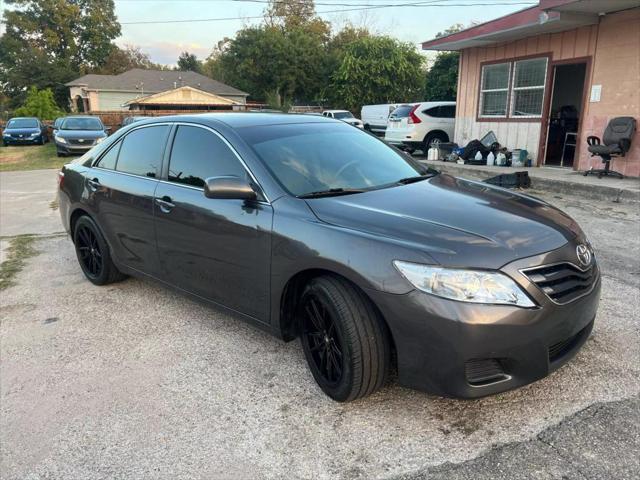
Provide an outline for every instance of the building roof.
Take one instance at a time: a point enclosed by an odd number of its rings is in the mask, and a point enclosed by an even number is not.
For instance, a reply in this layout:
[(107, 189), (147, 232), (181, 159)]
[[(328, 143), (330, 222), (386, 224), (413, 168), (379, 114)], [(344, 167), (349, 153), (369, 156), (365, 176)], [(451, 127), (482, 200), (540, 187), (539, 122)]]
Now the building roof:
[(191, 105), (195, 106), (208, 105), (230, 105), (241, 105), (240, 103), (224, 97), (187, 86), (171, 89), (171, 90), (133, 99), (125, 103), (125, 105)]
[(175, 89), (184, 86), (189, 86), (210, 93), (218, 95), (227, 95), (248, 96), (249, 94), (235, 88), (196, 72), (190, 71), (162, 70), (133, 69), (118, 75), (110, 75), (88, 74), (67, 83), (66, 86), (82, 86), (92, 90), (126, 91), (152, 94)]
[(437, 50), (452, 51), (475, 47), (488, 46), (542, 34), (554, 33), (577, 28), (581, 26), (597, 24), (601, 15), (631, 8), (640, 7), (640, 0), (539, 0), (539, 4), (516, 12), (466, 29), (449, 35), (422, 42), (422, 50)]

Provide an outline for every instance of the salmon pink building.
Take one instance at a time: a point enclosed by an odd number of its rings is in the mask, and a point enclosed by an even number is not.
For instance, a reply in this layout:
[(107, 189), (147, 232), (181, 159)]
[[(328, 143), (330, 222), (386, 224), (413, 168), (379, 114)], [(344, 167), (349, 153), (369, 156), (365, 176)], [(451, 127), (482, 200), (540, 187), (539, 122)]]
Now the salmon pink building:
[[(594, 135), (601, 138), (609, 121), (617, 117), (634, 117), (640, 128), (640, 0), (540, 0), (538, 5), (422, 44), (423, 50), (460, 51), (455, 139), (460, 146), (493, 130), (501, 144), (511, 149), (526, 149), (535, 165), (564, 167), (579, 170), (602, 167), (601, 159), (588, 153), (587, 137)], [(612, 160), (611, 168), (627, 176), (640, 176), (640, 132), (636, 131), (627, 155)]]

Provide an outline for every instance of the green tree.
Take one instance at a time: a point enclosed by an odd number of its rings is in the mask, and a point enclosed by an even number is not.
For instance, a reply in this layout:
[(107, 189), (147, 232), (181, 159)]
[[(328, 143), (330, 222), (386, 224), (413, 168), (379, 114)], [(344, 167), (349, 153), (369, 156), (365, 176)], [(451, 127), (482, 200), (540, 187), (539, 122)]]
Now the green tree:
[(67, 106), (68, 91), (64, 84), (88, 70), (101, 66), (114, 47), (112, 40), (120, 35), (120, 26), (115, 16), (113, 0), (6, 0), (6, 4), (15, 7), (4, 11), (5, 34), (0, 38), (0, 85), (16, 106), (24, 102), (28, 86), (34, 85), (40, 88), (51, 88), (58, 105)]
[(107, 57), (103, 65), (96, 69), (92, 70), (92, 73), (116, 75), (135, 68), (148, 69), (163, 69), (164, 67), (151, 61), (149, 55), (141, 51), (139, 47), (131, 45), (126, 45), (122, 48), (115, 46)]
[[(458, 74), (459, 56), (459, 52), (439, 52), (436, 57), (433, 63), (426, 73), (424, 93), (425, 92), (425, 101), (435, 101), (456, 100)], [(446, 36), (460, 31), (463, 27), (461, 24), (455, 24), (444, 31), (437, 34), (436, 38)]]
[(177, 61), (177, 70), (184, 71), (192, 71), (200, 73), (202, 70), (202, 63), (198, 60), (196, 55), (185, 51), (180, 54)]
[(62, 115), (63, 113), (58, 107), (55, 101), (52, 90), (48, 88), (47, 89), (39, 90), (33, 85), (29, 90), (24, 105), (15, 110), (15, 116), (31, 116), (36, 117), (42, 120), (52, 120)]
[(224, 80), (240, 89), (250, 92), (254, 98), (262, 100), (269, 98), (269, 103), (273, 106), (279, 108), (294, 101), (306, 101), (317, 97), (323, 86), (323, 73), (325, 69), (326, 54), (320, 36), (307, 32), (301, 28), (294, 28), (288, 31), (276, 27), (264, 25), (257, 27), (250, 27), (240, 30), (235, 39), (231, 40), (219, 57), (219, 68), (224, 74)]
[(338, 67), (331, 77), (329, 96), (333, 104), (356, 112), (364, 104), (411, 101), (419, 100), (422, 90), (421, 82), (423, 58), (416, 50), (414, 46), (385, 36), (364, 36), (346, 45)]

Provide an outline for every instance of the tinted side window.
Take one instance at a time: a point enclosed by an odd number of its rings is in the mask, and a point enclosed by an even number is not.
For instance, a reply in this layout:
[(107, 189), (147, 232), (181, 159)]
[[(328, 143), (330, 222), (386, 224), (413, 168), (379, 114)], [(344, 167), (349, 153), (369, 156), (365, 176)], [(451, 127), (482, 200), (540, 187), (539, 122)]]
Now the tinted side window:
[(117, 159), (120, 148), (121, 142), (119, 142), (107, 151), (100, 159), (97, 165), (98, 167), (108, 169), (115, 169)]
[(169, 126), (163, 125), (143, 128), (136, 130), (127, 135), (121, 143), (120, 151), (116, 167), (117, 171), (138, 175), (150, 177), (156, 177), (160, 167), (161, 162)]
[(431, 117), (436, 118), (441, 118), (442, 116), (440, 109), (442, 107), (437, 106), (436, 107), (432, 107), (423, 111), (423, 113)]
[(456, 106), (454, 105), (445, 105), (440, 107), (441, 111), (442, 117), (447, 118), (455, 118), (456, 110)]
[(235, 155), (224, 142), (214, 133), (199, 127), (179, 126), (173, 143), (169, 166), (168, 179), (173, 182), (200, 187), (204, 186), (205, 179), (211, 177), (230, 175), (242, 177), (246, 176), (246, 171)]

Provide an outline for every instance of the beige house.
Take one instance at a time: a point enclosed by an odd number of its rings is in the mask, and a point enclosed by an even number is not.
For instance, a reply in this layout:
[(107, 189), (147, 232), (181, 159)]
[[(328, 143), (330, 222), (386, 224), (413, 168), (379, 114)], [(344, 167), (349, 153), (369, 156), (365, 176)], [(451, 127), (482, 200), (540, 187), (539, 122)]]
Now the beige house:
[[(451, 35), (424, 42), (422, 46), (424, 50), (460, 51), (455, 140), (460, 146), (493, 130), (499, 142), (511, 149), (526, 149), (534, 164), (540, 166), (558, 166), (582, 170), (602, 167), (600, 158), (591, 156), (587, 149), (587, 136), (601, 136), (611, 118), (626, 116), (636, 118), (640, 127), (640, 0), (540, 0), (537, 5)], [(636, 132), (627, 156), (612, 160), (612, 169), (629, 176), (640, 176), (640, 132)]]
[[(118, 75), (108, 75), (88, 74), (66, 84), (70, 89), (70, 105), (73, 111), (90, 113), (110, 111), (129, 110), (131, 101), (144, 97), (187, 87), (197, 90), (206, 94), (214, 95), (216, 99), (220, 98), (230, 101), (234, 105), (242, 105), (246, 104), (247, 93), (198, 73), (191, 71), (133, 69)], [(179, 100), (180, 93), (174, 99)]]
[(232, 99), (187, 86), (183, 86), (175, 89), (146, 96), (134, 98), (123, 105), (134, 111), (164, 110), (201, 110), (205, 111), (216, 110), (244, 110), (245, 104)]

